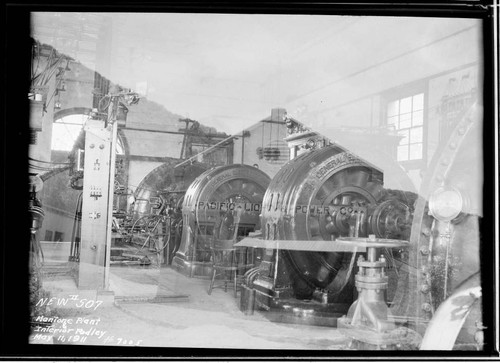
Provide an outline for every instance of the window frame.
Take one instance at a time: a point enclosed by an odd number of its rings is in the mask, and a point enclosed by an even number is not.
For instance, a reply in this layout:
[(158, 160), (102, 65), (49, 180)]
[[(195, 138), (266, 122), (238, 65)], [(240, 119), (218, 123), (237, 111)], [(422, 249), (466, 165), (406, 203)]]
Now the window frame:
[[(395, 158), (397, 162), (407, 170), (412, 170), (425, 168), (427, 164), (428, 132), (428, 99), (429, 95), (428, 88), (428, 81), (422, 81), (415, 83), (407, 84), (388, 90), (381, 95), (381, 125), (385, 127), (389, 128), (388, 119), (388, 106), (392, 101), (401, 100), (408, 97), (412, 97), (421, 93), (423, 94), (423, 116), (422, 125), (423, 129), (422, 142), (422, 155), (421, 159), (407, 160), (398, 160), (397, 155), (399, 143), (396, 147), (395, 152)], [(407, 129), (411, 130), (413, 126)], [(395, 129), (396, 132), (401, 129)]]

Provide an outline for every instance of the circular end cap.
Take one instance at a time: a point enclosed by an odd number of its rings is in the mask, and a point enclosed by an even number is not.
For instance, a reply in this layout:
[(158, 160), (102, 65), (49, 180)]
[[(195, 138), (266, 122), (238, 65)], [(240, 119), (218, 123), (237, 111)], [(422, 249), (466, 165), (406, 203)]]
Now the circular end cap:
[(38, 192), (42, 190), (43, 186), (43, 181), (40, 177), (39, 175), (32, 175), (28, 178), (30, 179), (29, 183), (30, 191), (31, 193), (33, 191)]

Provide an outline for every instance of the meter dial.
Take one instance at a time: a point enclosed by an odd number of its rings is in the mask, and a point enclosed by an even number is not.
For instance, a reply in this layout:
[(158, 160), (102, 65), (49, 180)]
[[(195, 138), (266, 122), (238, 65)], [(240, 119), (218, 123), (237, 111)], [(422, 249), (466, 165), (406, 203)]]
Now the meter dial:
[(453, 220), (460, 214), (463, 209), (463, 199), (461, 193), (457, 189), (449, 187), (442, 187), (434, 191), (429, 200), (429, 209), (432, 215), (437, 219), (442, 222), (448, 222)]

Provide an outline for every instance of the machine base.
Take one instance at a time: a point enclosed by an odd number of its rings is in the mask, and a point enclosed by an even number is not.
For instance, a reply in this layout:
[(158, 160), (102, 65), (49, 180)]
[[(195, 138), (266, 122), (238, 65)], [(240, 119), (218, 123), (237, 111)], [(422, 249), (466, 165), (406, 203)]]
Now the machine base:
[(273, 322), (284, 323), (309, 325), (335, 327), (337, 326), (337, 320), (346, 314), (349, 308), (350, 304), (336, 303), (323, 303), (313, 300), (306, 301), (293, 298), (279, 298), (272, 297), (257, 290), (249, 288), (243, 285), (241, 292), (241, 300), (240, 309), (246, 314), (252, 314), (257, 311), (269, 320)]
[(176, 255), (173, 259), (172, 264), (172, 268), (184, 275), (189, 277), (200, 278), (210, 278), (212, 274), (212, 263), (208, 262), (189, 261), (183, 258)]
[(337, 324), (338, 329), (342, 334), (356, 342), (358, 345), (362, 344), (366, 345), (361, 349), (368, 349), (373, 347), (376, 349), (392, 349), (396, 350), (403, 349), (418, 349), (421, 342), (422, 338), (418, 333), (413, 330), (404, 327), (400, 327), (386, 332), (379, 332), (372, 330), (368, 327), (358, 326), (351, 325), (351, 319), (345, 316), (338, 319)]

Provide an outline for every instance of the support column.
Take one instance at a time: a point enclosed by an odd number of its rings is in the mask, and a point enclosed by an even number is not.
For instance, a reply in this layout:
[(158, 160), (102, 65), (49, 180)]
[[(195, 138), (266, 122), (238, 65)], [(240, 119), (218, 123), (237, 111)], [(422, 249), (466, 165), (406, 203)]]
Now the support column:
[(109, 208), (112, 204), (113, 190), (110, 186), (111, 168), (115, 166), (111, 164), (112, 160), (111, 155), (113, 125), (105, 127), (104, 121), (89, 119), (85, 126), (85, 151), (82, 217), (81, 246), (78, 285), (78, 289), (105, 289), (107, 284), (106, 280), (107, 276), (106, 270), (109, 266), (109, 256), (107, 242)]

